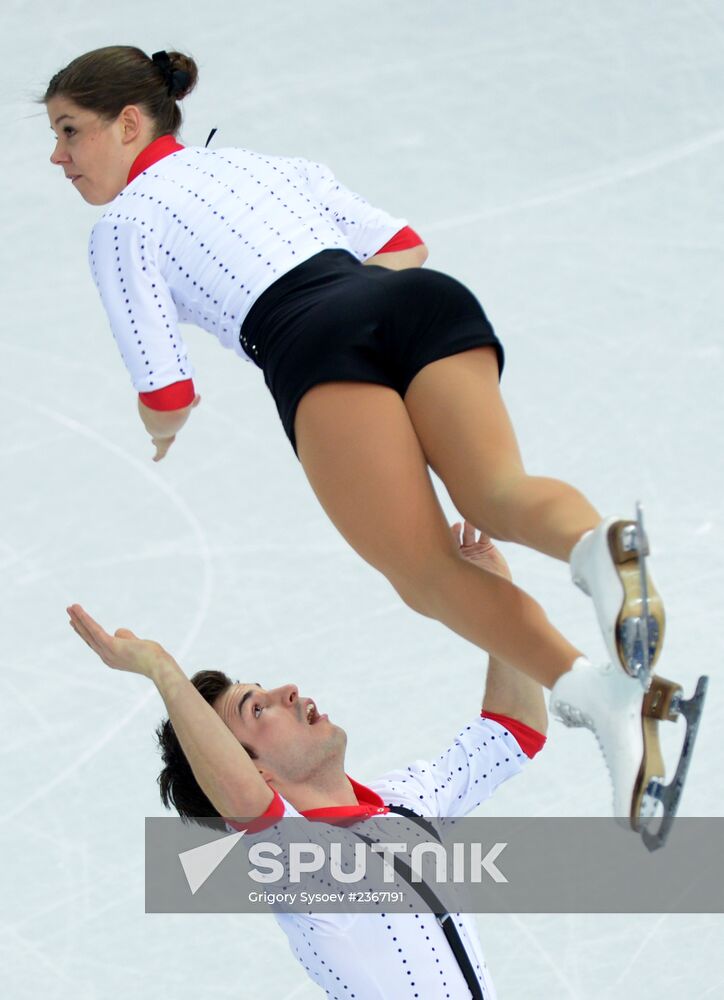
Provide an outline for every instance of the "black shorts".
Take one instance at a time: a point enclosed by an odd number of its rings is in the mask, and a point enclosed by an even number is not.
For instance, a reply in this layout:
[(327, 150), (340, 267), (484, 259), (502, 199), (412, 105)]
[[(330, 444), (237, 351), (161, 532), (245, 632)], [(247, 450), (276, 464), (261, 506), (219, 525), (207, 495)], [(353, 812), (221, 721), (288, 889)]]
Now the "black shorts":
[(462, 284), (443, 273), (415, 268), (399, 271), (363, 265), (345, 250), (325, 250), (288, 272), (261, 295), (245, 319), (240, 334), (240, 345), (262, 370), (286, 432), (296, 452), (294, 421), (298, 404), (305, 393), (319, 383), (335, 381), (367, 382), (392, 387), (403, 397), (416, 374), (430, 362), (476, 347), (493, 346), (497, 352), (499, 372), (503, 371), (504, 351), (475, 296)]

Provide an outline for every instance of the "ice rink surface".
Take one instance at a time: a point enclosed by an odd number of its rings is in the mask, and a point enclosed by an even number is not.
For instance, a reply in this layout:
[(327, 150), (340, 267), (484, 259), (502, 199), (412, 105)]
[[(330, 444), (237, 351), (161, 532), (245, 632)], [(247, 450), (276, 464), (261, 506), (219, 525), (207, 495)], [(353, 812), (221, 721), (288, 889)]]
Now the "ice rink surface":
[[(348, 771), (361, 780), (440, 749), (480, 706), (485, 659), (477, 650), (405, 608), (387, 583), (349, 549), (322, 514), (289, 448), (259, 374), (197, 329), (187, 333), (203, 402), (163, 463), (156, 466), (86, 264), (86, 240), (96, 215), (48, 162), (53, 142), (43, 110), (33, 103), (54, 71), (88, 48), (118, 43), (190, 51), (200, 63), (200, 85), (185, 104), (184, 141), (200, 145), (216, 125), (216, 143), (325, 161), (348, 186), (415, 225), (431, 248), (429, 265), (456, 275), (476, 290), (507, 348), (504, 390), (530, 470), (572, 480), (605, 512), (630, 512), (637, 497), (645, 503), (657, 581), (667, 601), (670, 628), (659, 671), (691, 688), (700, 672), (713, 680), (681, 813), (694, 816), (722, 815), (722, 665), (723, 421), (724, 9), (715, 0), (574, 2), (561, 0), (438, 3), (398, 0), (177, 4), (4, 0), (2, 80), (5, 111), (0, 378), (2, 665), (0, 671), (0, 870), (2, 995), (10, 1000), (104, 1000), (108, 997), (306, 1000), (321, 995), (298, 967), (272, 917), (144, 915), (143, 817), (163, 814), (155, 783), (158, 766), (152, 735), (163, 705), (147, 680), (106, 670), (67, 628), (65, 606), (79, 600), (111, 630), (123, 625), (165, 644), (189, 672), (210, 665), (269, 687), (292, 680), (350, 733)], [(723, 918), (719, 915), (480, 916), (481, 938), (501, 1000), (724, 999)], [(552, 727), (547, 751), (480, 811), (494, 816), (606, 815), (611, 807), (607, 774), (591, 735)], [(603, 653), (592, 610), (558, 563), (509, 545), (514, 577), (543, 603), (556, 625), (594, 657)]]

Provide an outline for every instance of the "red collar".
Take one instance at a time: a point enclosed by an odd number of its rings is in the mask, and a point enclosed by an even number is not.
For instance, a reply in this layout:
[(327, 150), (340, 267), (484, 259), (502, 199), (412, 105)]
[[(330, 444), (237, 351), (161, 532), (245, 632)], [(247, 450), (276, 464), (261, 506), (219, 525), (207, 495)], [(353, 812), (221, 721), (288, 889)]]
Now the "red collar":
[(184, 148), (172, 135), (163, 135), (155, 140), (142, 150), (133, 162), (129, 172), (127, 183), (132, 182), (135, 178), (149, 167), (163, 158)]
[[(347, 775), (357, 799), (357, 806), (330, 806), (303, 811), (301, 815), (310, 820), (346, 825), (361, 820), (388, 813), (389, 809), (374, 791), (356, 782)], [(257, 833), (273, 825), (284, 816), (285, 807), (279, 793), (273, 789), (273, 799), (263, 814), (255, 820), (241, 825), (231, 818), (225, 821), (234, 828), (252, 833)]]
[(358, 802), (357, 806), (330, 806), (303, 811), (302, 815), (307, 819), (324, 821), (330, 823), (349, 823), (379, 815), (387, 814), (389, 810), (377, 793), (348, 777)]

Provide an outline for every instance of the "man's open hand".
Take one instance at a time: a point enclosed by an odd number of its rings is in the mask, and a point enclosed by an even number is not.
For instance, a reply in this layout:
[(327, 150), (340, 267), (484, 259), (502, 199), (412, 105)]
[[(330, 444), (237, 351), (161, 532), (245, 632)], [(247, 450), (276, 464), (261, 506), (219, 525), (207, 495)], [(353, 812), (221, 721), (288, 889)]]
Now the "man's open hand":
[(463, 523), (457, 522), (451, 526), (452, 536), (459, 548), (460, 555), (488, 572), (493, 572), (512, 581), (512, 575), (510, 569), (503, 555), (496, 547), (490, 537), (482, 532), (478, 532), (474, 526), (466, 521)]
[(157, 670), (169, 665), (176, 665), (174, 660), (159, 643), (149, 640), (140, 639), (127, 629), (118, 629), (113, 636), (106, 632), (80, 605), (74, 604), (67, 609), (72, 628), (106, 665), (114, 669), (141, 674), (153, 679)]

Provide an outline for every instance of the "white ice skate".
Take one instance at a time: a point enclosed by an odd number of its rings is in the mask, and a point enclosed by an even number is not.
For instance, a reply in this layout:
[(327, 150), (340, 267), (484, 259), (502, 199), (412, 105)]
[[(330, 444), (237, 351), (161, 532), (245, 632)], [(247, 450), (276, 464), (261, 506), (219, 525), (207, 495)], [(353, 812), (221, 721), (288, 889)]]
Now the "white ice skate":
[[(638, 682), (613, 665), (595, 666), (584, 658), (579, 658), (568, 672), (561, 676), (551, 691), (550, 706), (552, 714), (566, 725), (587, 727), (595, 734), (605, 758), (613, 784), (614, 814), (623, 825), (640, 833), (649, 851), (663, 846), (674, 818), (684, 784), (695, 740), (708, 680), (702, 676), (691, 699), (684, 702), (680, 685), (654, 675), (646, 692)], [(686, 721), (686, 733), (675, 775), (668, 785), (664, 784), (665, 768), (659, 742), (658, 725), (660, 721), (675, 721), (682, 714)]]
[(665, 621), (663, 604), (654, 586), (646, 566), (648, 543), (643, 527), (643, 514), (638, 504), (636, 521), (615, 517), (608, 518), (595, 529), (584, 534), (572, 551), (570, 561), (572, 580), (587, 594), (592, 597), (601, 629), (612, 661), (621, 664), (628, 674), (639, 678), (644, 688), (663, 645)]

